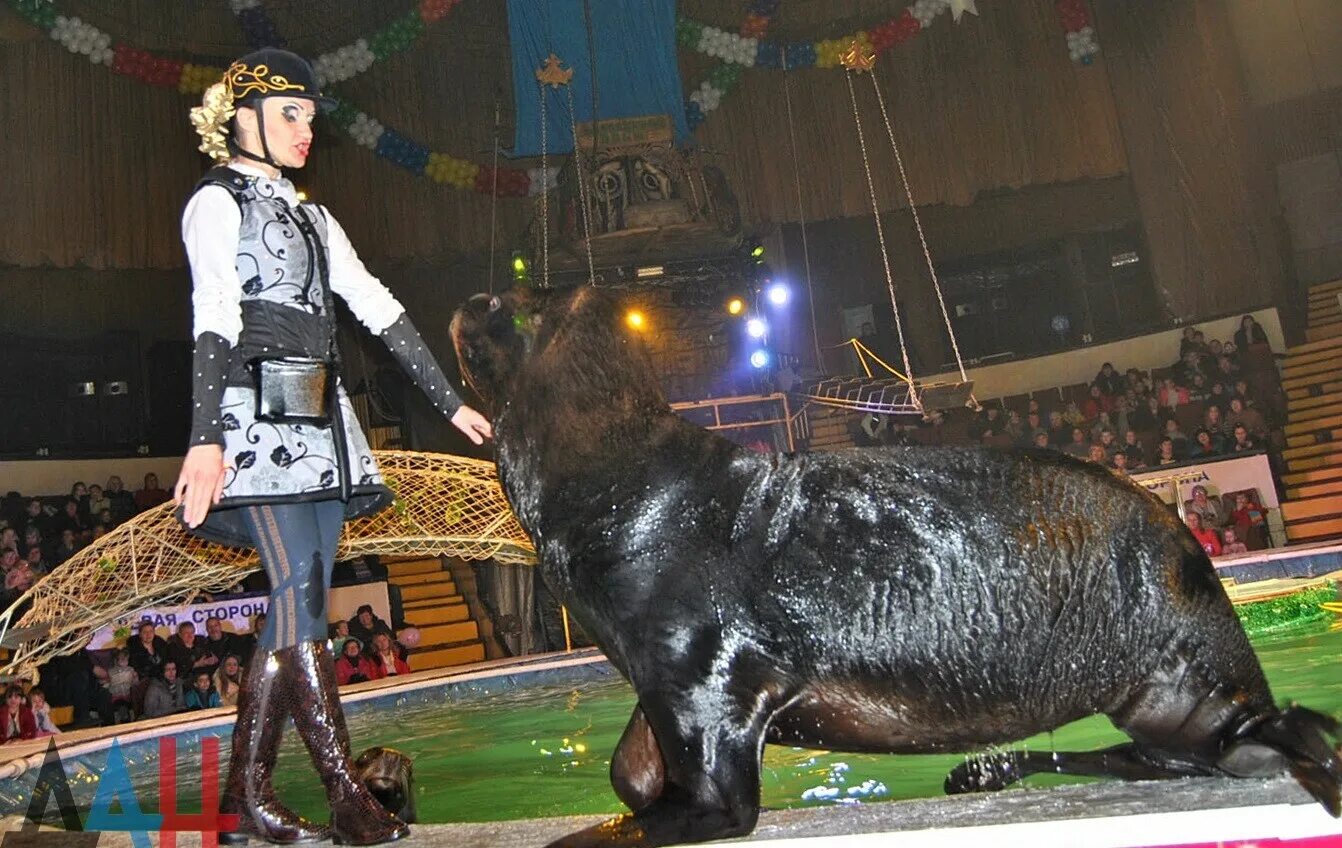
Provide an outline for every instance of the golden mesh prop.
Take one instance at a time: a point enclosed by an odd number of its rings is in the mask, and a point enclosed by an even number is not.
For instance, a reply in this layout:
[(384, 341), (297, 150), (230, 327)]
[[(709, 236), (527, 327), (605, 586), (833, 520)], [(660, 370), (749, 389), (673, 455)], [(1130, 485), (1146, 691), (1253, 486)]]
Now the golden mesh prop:
[[(35, 668), (53, 657), (81, 650), (97, 630), (147, 607), (182, 604), (199, 592), (222, 591), (261, 566), (255, 552), (208, 543), (188, 535), (173, 515), (174, 505), (167, 503), (139, 515), (77, 553), (34, 586), (0, 616), (0, 640), (12, 653), (0, 675), (34, 675)], [(386, 482), (396, 497), (392, 506), (376, 515), (347, 523), (337, 553), (343, 559), (366, 554), (448, 556), (469, 560), (493, 559), (508, 564), (534, 564), (536, 552), (505, 501), (493, 463), (448, 455), (393, 451), (373, 452)], [(30, 604), (17, 619), (19, 609)]]

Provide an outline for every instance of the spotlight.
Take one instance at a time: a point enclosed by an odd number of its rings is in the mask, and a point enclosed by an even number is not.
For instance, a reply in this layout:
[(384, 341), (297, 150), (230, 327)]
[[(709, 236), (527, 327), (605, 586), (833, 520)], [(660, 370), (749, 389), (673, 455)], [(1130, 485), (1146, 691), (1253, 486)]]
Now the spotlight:
[(752, 247), (750, 253), (751, 258), (757, 261), (762, 261), (765, 253), (765, 249), (763, 245), (757, 242)]
[(754, 338), (763, 338), (767, 332), (767, 323), (761, 318), (757, 317), (753, 317), (748, 320), (746, 328), (749, 335)]
[(735, 316), (742, 314), (745, 308), (745, 303), (743, 299), (739, 297), (732, 297), (727, 303), (726, 308), (729, 314)]
[(757, 369), (762, 369), (768, 366), (770, 359), (769, 353), (763, 349), (757, 349), (751, 353), (749, 360), (751, 365)]
[(514, 252), (512, 259), (512, 271), (516, 280), (525, 280), (528, 276), (529, 269), (527, 260), (521, 252)]
[(641, 311), (635, 309), (627, 312), (625, 318), (627, 324), (630, 328), (640, 331), (646, 327), (646, 319), (644, 315)]
[(770, 303), (776, 306), (783, 306), (790, 300), (790, 291), (787, 285), (782, 283), (772, 283), (767, 289), (767, 297)]

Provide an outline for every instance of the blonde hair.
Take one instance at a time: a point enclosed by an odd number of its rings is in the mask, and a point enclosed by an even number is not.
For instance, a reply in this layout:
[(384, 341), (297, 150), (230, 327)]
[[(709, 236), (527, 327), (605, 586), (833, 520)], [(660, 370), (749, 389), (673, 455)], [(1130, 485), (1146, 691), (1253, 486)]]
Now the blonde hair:
[(228, 124), (236, 112), (230, 88), (224, 80), (207, 87), (204, 93), (201, 106), (190, 109), (190, 118), (196, 132), (203, 139), (198, 149), (220, 163), (227, 161), (231, 157), (227, 146)]

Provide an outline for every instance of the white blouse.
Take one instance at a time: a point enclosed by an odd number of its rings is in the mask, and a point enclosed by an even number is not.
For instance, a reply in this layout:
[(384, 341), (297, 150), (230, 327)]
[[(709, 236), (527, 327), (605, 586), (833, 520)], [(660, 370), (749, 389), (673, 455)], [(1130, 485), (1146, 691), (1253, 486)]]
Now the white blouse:
[[(182, 216), (182, 236), (189, 260), (193, 282), (193, 339), (213, 331), (233, 345), (237, 344), (242, 328), (240, 302), (242, 290), (236, 263), (242, 217), (238, 205), (228, 190), (221, 186), (209, 185), (196, 192), (189, 201)], [(406, 310), (385, 286), (368, 271), (353, 248), (345, 231), (325, 207), (319, 207), (326, 219), (331, 289), (345, 301), (354, 315), (374, 334), (379, 334), (397, 321)], [(294, 206), (300, 204), (292, 183), (284, 179), (272, 180), (257, 167), (235, 163), (229, 167), (246, 175), (269, 180), (276, 188), (275, 194)]]

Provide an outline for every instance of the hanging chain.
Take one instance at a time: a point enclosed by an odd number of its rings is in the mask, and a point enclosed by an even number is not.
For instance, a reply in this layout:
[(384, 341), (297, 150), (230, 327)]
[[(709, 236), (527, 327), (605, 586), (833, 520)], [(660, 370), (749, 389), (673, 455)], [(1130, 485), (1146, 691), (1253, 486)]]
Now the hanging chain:
[(491, 226), (488, 293), (493, 294), (495, 276), (498, 192), (498, 164), (500, 149), (500, 103), (496, 97), (495, 110), (493, 164), (493, 180), (491, 194)]
[[(549, 196), (547, 183), (541, 194), (542, 202), (542, 243), (543, 265), (542, 287), (549, 289), (549, 254), (548, 235), (549, 211), (548, 196)], [(542, 81), (539, 86), (540, 94), (541, 156), (541, 167), (543, 175), (548, 173), (547, 140), (547, 127), (548, 123), (545, 85)]]
[(579, 190), (579, 201), (582, 208), (585, 237), (586, 255), (589, 271), (589, 285), (596, 286), (594, 267), (590, 213), (590, 198), (585, 169), (583, 165), (583, 156), (578, 139), (576, 125), (576, 114), (572, 86), (568, 85), (567, 91), (573, 143), (575, 167), (577, 171)]
[(784, 88), (795, 185), (798, 205), (798, 217), (802, 242), (807, 289), (817, 369), (823, 375), (825, 371), (823, 358), (819, 344), (807, 231), (800, 174), (799, 161), (795, 136), (794, 116), (789, 73), (785, 48), (784, 46), (782, 60), (784, 71)]
[(909, 387), (910, 402), (921, 410), (921, 403), (915, 390), (909, 356), (905, 342), (892, 273), (888, 256), (879, 207), (861, 121), (860, 113), (852, 80), (853, 71), (845, 70), (845, 76), (853, 108), (864, 167), (868, 184), (888, 290), (889, 291), (902, 358), (905, 371), (904, 378)]
[(947, 331), (950, 339), (962, 383), (968, 381), (955, 333), (949, 316), (917, 208), (914, 201), (900, 149), (895, 138), (888, 113), (875, 73), (870, 75), (887, 131), (893, 150), (906, 197)]

